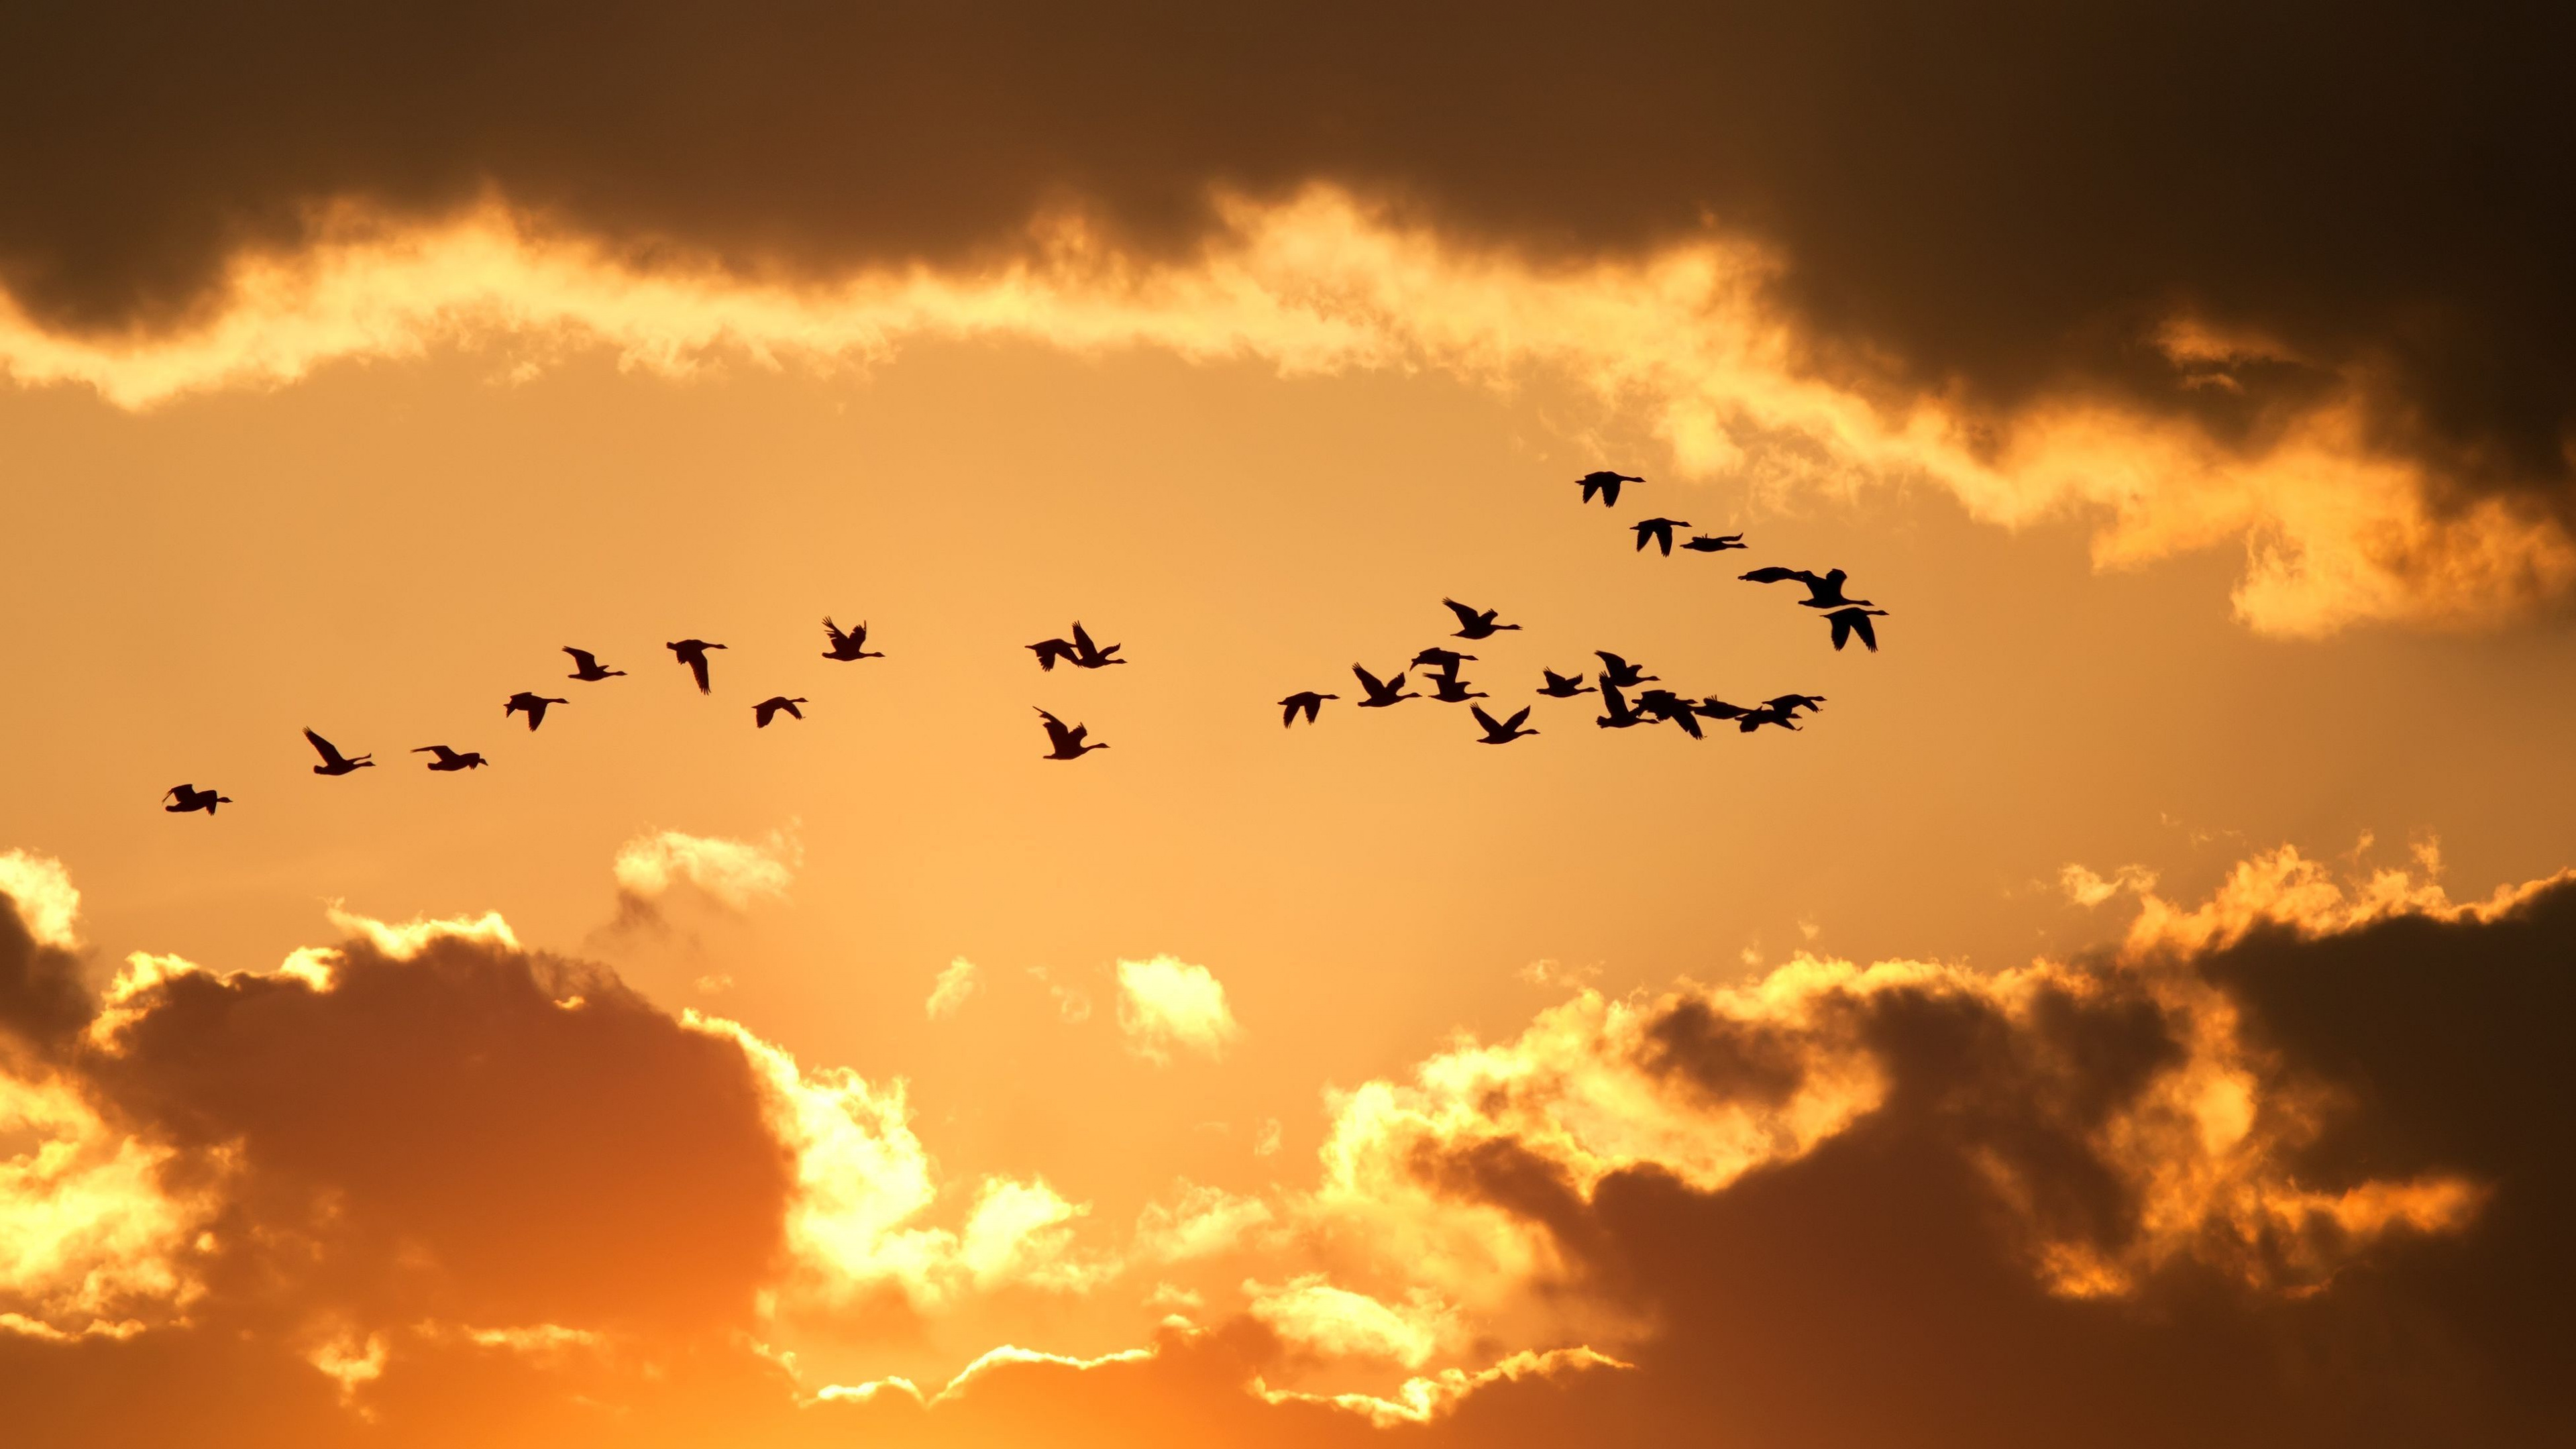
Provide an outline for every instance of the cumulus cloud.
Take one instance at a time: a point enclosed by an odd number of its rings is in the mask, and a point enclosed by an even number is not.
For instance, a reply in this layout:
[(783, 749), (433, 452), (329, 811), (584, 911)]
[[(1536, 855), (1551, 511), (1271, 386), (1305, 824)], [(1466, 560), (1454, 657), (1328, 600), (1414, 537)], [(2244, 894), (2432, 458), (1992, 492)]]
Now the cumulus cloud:
[(0, 851), (0, 892), (13, 901), (21, 925), (37, 945), (67, 951), (77, 949), (80, 944), (76, 931), (81, 898), (60, 860), (21, 849)]
[(1118, 961), (1118, 1023), (1132, 1050), (1158, 1064), (1168, 1064), (1177, 1050), (1217, 1059), (1242, 1032), (1228, 1005), (1225, 989), (1207, 968), (1162, 955), (1146, 961)]
[(1402, 1307), (1388, 1305), (1371, 1296), (1332, 1285), (1320, 1274), (1309, 1274), (1280, 1285), (1244, 1284), (1251, 1314), (1292, 1345), (1331, 1356), (1386, 1359), (1411, 1369), (1422, 1365), (1459, 1333), (1455, 1313), (1434, 1296), (1418, 1290)]
[(680, 884), (690, 886), (730, 910), (741, 912), (760, 902), (785, 897), (803, 857), (801, 848), (790, 834), (775, 832), (760, 842), (690, 835), (679, 831), (665, 830), (638, 836), (619, 848), (612, 867), (621, 896), (631, 902), (654, 903)]

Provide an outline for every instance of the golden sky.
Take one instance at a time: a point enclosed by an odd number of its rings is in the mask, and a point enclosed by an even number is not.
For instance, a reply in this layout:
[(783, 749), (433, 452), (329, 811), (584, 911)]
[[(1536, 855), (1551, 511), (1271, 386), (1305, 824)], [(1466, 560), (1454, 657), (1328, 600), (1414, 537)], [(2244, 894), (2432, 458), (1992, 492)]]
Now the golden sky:
[[(2550, 1443), (2570, 1433), (2564, 1019), (2576, 933), (2576, 639), (2568, 204), (2525, 174), (2570, 124), (2532, 99), (2534, 35), (2382, 16), (2320, 51), (2288, 17), (1966, 15), (1936, 35), (1889, 6), (1607, 14), (1225, 19), (1195, 10), (630, 14), (572, 23), (277, 16), (128, 37), (71, 16), (9, 21), (0, 230), (0, 599), (12, 641), (0, 797), (0, 1421), (32, 1442), (277, 1445)], [(1597, 701), (1536, 699), (1541, 668), (1587, 672), (1619, 652), (1690, 697), (1824, 696), (1798, 733), (1594, 728)], [(1538, 737), (1491, 749), (1455, 704), (1359, 711), (1355, 680), (1441, 642)], [(1738, 581), (1759, 564), (1848, 569), (1883, 648), (1835, 650), (1795, 587)], [(1747, 539), (1744, 553), (1639, 552), (1628, 525), (1659, 514)], [(1024, 646), (1080, 622), (1129, 666), (1041, 672)], [(1112, 747), (1048, 762), (1035, 705)], [(305, 727), (379, 767), (316, 779)], [(1523, 627), (1457, 645), (1446, 597)], [(723, 641), (703, 697), (663, 643)], [(1599, 466), (1645, 475), (1606, 511), (1573, 484)], [(180, 780), (231, 797), (212, 818), (155, 805)], [(2396, 114), (2371, 96), (2405, 77), (2454, 102)], [(533, 734), (501, 704), (520, 689), (565, 698)], [(886, 657), (824, 660), (826, 613)], [(1273, 701), (1306, 688), (1342, 696), (1290, 730)], [(489, 769), (430, 773), (429, 744), (486, 753)], [(782, 693), (807, 713), (755, 730), (752, 703)], [(568, 644), (626, 675), (569, 681)]]

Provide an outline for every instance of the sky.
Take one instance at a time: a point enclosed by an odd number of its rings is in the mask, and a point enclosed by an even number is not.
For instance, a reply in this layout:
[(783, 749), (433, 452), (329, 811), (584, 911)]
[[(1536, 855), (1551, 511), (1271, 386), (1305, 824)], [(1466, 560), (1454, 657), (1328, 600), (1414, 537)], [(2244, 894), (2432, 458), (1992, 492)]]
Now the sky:
[[(14, 643), (0, 785), (0, 1420), (31, 1436), (176, 1445), (1535, 1444), (1907, 1445), (2564, 1443), (2570, 1077), (2555, 1043), (2575, 961), (2576, 362), (2560, 19), (2435, 9), (1976, 6), (1935, 17), (1879, 4), (1321, 9), (1273, 17), (1177, 6), (451, 8), (397, 17), (287, 4), (154, 26), (48, 6), (0, 19), (0, 602)], [(1823, 697), (1794, 730), (1596, 729), (1600, 698), (1540, 699), (1541, 669), (1591, 674), (1616, 652), (1689, 698)], [(1539, 733), (1492, 748), (1459, 704), (1360, 709), (1358, 681), (1448, 644), (1482, 705)], [(1847, 571), (1881, 647), (1846, 646), (1764, 566)], [(1042, 670), (1027, 646), (1080, 624), (1125, 665)], [(1663, 555), (1631, 530), (1658, 515), (1746, 547)], [(1111, 747), (1054, 761), (1037, 709)], [(306, 728), (375, 765), (319, 779)], [(721, 641), (703, 696), (666, 642)], [(1520, 627), (1461, 643), (1448, 598)], [(1602, 467), (1641, 476), (1607, 509), (1575, 480)], [(212, 816), (160, 808), (181, 781), (229, 797)], [(522, 689), (562, 699), (535, 731), (501, 706)], [(827, 614), (884, 657), (825, 659)], [(427, 771), (428, 745), (482, 752), (486, 769)], [(624, 674), (572, 681), (567, 645)], [(1280, 699), (1338, 695), (1286, 728)]]

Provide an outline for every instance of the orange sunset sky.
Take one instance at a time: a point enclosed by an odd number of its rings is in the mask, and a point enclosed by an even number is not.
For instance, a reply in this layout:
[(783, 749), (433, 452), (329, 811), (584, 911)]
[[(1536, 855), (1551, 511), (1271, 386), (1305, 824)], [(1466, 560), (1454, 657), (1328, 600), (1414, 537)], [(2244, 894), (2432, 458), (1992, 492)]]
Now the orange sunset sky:
[[(0, 1439), (179, 1446), (1785, 1445), (2571, 1444), (2567, 1011), (2576, 988), (2576, 281), (2564, 17), (2326, 6), (1909, 7), (1819, 6), (458, 6), (367, 13), (293, 3), (154, 17), (29, 5), (0, 19), (0, 600), (11, 644), (0, 766)], [(1688, 699), (1821, 695), (1795, 729), (1596, 728), (1603, 697), (1540, 698), (1541, 669), (1595, 676), (1615, 652)], [(1360, 683), (1445, 643), (1481, 706), (1538, 734), (1489, 748), (1466, 704), (1359, 709)], [(1880, 647), (1846, 647), (1768, 566), (1847, 571)], [(1080, 623), (1126, 667), (1041, 669), (1027, 647)], [(1631, 531), (1658, 515), (1745, 548), (1664, 554)], [(1111, 747), (1057, 761), (1034, 706)], [(721, 641), (703, 696), (665, 642)], [(1447, 598), (1520, 627), (1462, 643)], [(320, 778), (306, 728), (373, 765)], [(825, 659), (827, 613), (884, 658)], [(1639, 475), (1607, 509), (1575, 483), (1597, 468)], [(227, 797), (213, 815), (161, 808), (180, 781)], [(488, 769), (429, 771), (427, 745), (483, 753)], [(567, 645), (625, 674), (572, 681)], [(533, 733), (505, 699), (560, 698)], [(1277, 700), (1339, 695), (1286, 729)]]

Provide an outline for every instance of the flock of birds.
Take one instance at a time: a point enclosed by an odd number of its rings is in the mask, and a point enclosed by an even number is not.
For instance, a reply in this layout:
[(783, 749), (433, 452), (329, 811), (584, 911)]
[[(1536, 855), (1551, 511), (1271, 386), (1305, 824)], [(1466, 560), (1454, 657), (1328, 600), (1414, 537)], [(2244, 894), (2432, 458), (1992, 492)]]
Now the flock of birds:
[[(1640, 687), (1660, 680), (1614, 652), (1594, 651), (1602, 666), (1593, 679), (1543, 668), (1538, 697), (1561, 700), (1596, 693), (1605, 712), (1594, 721), (1603, 729), (1622, 729), (1656, 721), (1674, 724), (1694, 739), (1705, 738), (1701, 720), (1731, 721), (1747, 735), (1767, 725), (1797, 731), (1801, 710), (1813, 715), (1826, 700), (1794, 692), (1743, 707), (1711, 695), (1694, 700), (1669, 689)], [(1474, 701), (1493, 697), (1469, 686), (1460, 669), (1478, 657), (1438, 644), (1418, 652), (1404, 668), (1383, 679), (1358, 663), (1351, 668), (1363, 692), (1357, 708), (1385, 708), (1413, 698), (1466, 704), (1483, 733), (1479, 743), (1502, 745), (1540, 733), (1527, 725), (1529, 705), (1500, 720)], [(1830, 626), (1832, 648), (1840, 651), (1855, 637), (1872, 653), (1879, 647), (1872, 619), (1887, 616), (1869, 600), (1847, 597), (1843, 569), (1821, 574), (1771, 565), (1738, 576), (1756, 583), (1797, 582), (1809, 592), (1801, 605), (1818, 611)], [(1026, 646), (1046, 673), (1060, 664), (1087, 671), (1126, 664), (1118, 644), (1099, 645), (1077, 620), (1069, 638), (1050, 638)], [(1088, 729), (1038, 707), (1052, 760), (1073, 760), (1109, 745), (1088, 738)], [(1449, 637), (1475, 643), (1522, 627), (1498, 621), (1499, 610), (1443, 599), (1459, 626)], [(375, 765), (372, 754), (348, 755), (309, 726), (302, 733), (321, 759), (313, 773), (338, 778)], [(711, 692), (710, 652), (726, 645), (692, 638), (665, 644), (704, 695)], [(215, 812), (234, 801), (217, 790), (183, 783), (164, 793), (164, 807), (169, 813)], [(826, 616), (827, 660), (847, 662), (886, 657), (866, 648), (868, 625), (845, 631)], [(1638, 553), (1652, 542), (1668, 558), (1688, 521), (1655, 516), (1632, 524)], [(450, 773), (478, 769), (489, 763), (483, 754), (434, 743), (409, 751), (432, 756), (425, 768)], [(1645, 481), (1637, 476), (1598, 470), (1577, 480), (1584, 505), (1596, 497), (1615, 509), (1623, 485)], [(1306, 689), (1280, 700), (1283, 726), (1318, 722), (1323, 704), (1342, 696)], [(543, 725), (548, 709), (571, 701), (521, 690), (505, 700), (504, 719), (524, 714), (531, 733)], [(755, 728), (767, 728), (781, 713), (801, 721), (807, 698), (775, 695), (752, 705)], [(626, 675), (605, 667), (592, 651), (564, 646), (575, 667), (567, 679), (591, 684)], [(1678, 545), (1688, 552), (1719, 553), (1748, 547), (1738, 534), (1689, 536)], [(1428, 670), (1429, 696), (1407, 691), (1408, 670)]]

